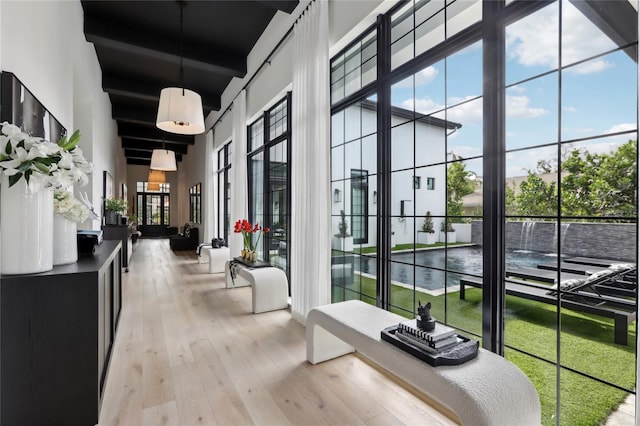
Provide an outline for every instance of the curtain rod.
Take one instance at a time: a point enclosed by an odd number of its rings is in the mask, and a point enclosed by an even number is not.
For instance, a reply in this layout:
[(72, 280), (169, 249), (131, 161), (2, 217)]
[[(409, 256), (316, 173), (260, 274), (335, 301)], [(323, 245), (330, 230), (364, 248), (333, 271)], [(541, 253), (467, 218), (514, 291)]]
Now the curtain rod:
[(309, 8), (311, 4), (313, 4), (315, 0), (311, 0), (297, 18), (288, 30), (279, 41), (276, 45), (270, 52), (262, 63), (251, 76), (247, 82), (243, 86), (230, 103), (223, 111), (216, 121), (214, 123), (209, 130), (214, 129), (216, 125), (220, 122), (226, 113), (232, 109), (232, 106), (239, 93), (246, 89), (253, 81), (266, 64), (271, 64), (270, 60), (277, 51), (291, 34), (295, 26), (300, 19)]

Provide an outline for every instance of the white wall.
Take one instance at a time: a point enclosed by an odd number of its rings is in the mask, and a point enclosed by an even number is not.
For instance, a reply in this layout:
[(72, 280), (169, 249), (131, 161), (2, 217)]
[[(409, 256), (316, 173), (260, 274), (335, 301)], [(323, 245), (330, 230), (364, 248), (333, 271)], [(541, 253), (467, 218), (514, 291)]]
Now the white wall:
[[(113, 177), (117, 189), (126, 179), (125, 161), (115, 123), (111, 118), (111, 105), (108, 97), (101, 89), (101, 72), (93, 46), (85, 40), (83, 29), (83, 10), (79, 1), (50, 0), (46, 1), (0, 1), (0, 67), (15, 74), (34, 95), (71, 133), (78, 128), (82, 135), (80, 146), (88, 159), (94, 163), (94, 173), (86, 187), (75, 188), (76, 194), (79, 190), (86, 191), (99, 212), (102, 204), (102, 171), (107, 170)], [(78, 226), (82, 228), (99, 229), (100, 221), (95, 221)]]

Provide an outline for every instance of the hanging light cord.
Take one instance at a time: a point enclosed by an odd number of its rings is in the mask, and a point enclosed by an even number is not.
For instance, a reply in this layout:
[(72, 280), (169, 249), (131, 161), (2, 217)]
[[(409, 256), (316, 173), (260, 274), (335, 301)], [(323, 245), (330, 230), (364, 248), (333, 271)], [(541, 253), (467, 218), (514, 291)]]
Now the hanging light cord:
[(180, 52), (181, 56), (180, 63), (180, 82), (182, 89), (182, 95), (185, 96), (184, 89), (184, 81), (183, 58), (184, 55), (183, 50), (184, 50), (183, 43), (183, 13), (185, 1), (181, 0), (180, 3)]

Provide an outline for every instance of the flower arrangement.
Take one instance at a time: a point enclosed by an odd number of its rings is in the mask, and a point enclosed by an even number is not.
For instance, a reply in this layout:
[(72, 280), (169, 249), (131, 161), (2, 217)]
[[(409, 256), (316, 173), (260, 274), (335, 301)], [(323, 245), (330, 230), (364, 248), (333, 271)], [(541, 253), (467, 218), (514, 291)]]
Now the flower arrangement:
[[(263, 233), (267, 233), (270, 232), (270, 228), (266, 227), (260, 227), (259, 224), (252, 225), (247, 219), (243, 219), (236, 222), (234, 228), (234, 233), (242, 233), (243, 239), (243, 245), (244, 247), (243, 252), (255, 253), (260, 239)], [(258, 233), (257, 237), (254, 244), (252, 244), (252, 234)], [(246, 253), (243, 253), (243, 257), (245, 257)]]
[(71, 192), (67, 191), (54, 191), (54, 213), (65, 218), (66, 219), (78, 223), (84, 222), (89, 217), (89, 211), (79, 200), (75, 198)]
[(22, 132), (19, 127), (6, 121), (0, 124), (0, 171), (9, 178), (9, 188), (24, 178), (31, 192), (37, 192), (43, 189), (61, 189), (72, 185), (77, 182), (84, 186), (88, 181), (88, 174), (92, 172), (93, 165), (86, 160), (81, 149), (77, 146), (81, 135), (77, 129), (69, 138), (63, 137), (57, 144), (38, 137), (32, 137)]

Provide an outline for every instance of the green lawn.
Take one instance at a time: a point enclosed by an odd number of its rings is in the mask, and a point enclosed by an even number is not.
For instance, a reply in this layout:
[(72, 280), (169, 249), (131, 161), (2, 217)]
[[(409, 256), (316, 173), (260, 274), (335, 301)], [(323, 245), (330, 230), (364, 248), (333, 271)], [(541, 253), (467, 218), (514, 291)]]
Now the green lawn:
[[(562, 331), (560, 336), (563, 365), (629, 389), (635, 389), (635, 347), (636, 324), (630, 325), (628, 346), (613, 344), (613, 321), (605, 318), (563, 310), (561, 316)], [(507, 295), (505, 335), (507, 345), (527, 351), (552, 362), (556, 361), (556, 327), (557, 315), (554, 307)], [(563, 368), (560, 373), (561, 411), (561, 425), (600, 425), (625, 397), (627, 393), (571, 372)], [(460, 300), (457, 292), (437, 297), (417, 294), (423, 303), (432, 302), (432, 315), (442, 321), (446, 310), (448, 324), (465, 331), (480, 334), (481, 326), (481, 290), (473, 288), (466, 291), (466, 300)], [(555, 425), (556, 369), (552, 364), (507, 348), (506, 357), (524, 371), (532, 381), (539, 393), (542, 406), (542, 425)], [(333, 300), (361, 299), (375, 305), (375, 280), (356, 276), (358, 282), (345, 288), (333, 287)], [(392, 285), (392, 303), (403, 309), (392, 309), (397, 313), (412, 319), (413, 306), (417, 305), (413, 290)]]

